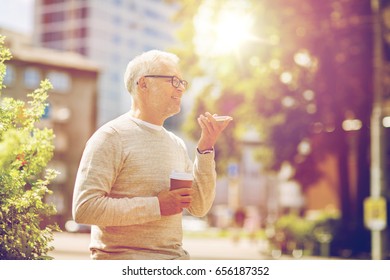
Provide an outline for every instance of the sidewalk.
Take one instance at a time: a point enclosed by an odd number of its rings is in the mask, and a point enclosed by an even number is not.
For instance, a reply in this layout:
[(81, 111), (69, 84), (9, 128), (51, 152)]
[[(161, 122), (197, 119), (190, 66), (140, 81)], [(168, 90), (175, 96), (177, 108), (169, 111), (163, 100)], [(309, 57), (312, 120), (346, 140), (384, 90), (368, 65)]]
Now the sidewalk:
[[(183, 246), (190, 254), (192, 260), (272, 260), (272, 257), (261, 253), (261, 246), (258, 242), (254, 243), (246, 239), (243, 239), (236, 243), (227, 238), (185, 238), (183, 241)], [(49, 255), (53, 257), (57, 260), (90, 260), (88, 246), (90, 238), (90, 234), (78, 233), (69, 233), (63, 232), (54, 234), (54, 242), (51, 244), (56, 248)], [(324, 259), (319, 257), (308, 257), (304, 256), (298, 259)], [(278, 259), (295, 259), (291, 256), (282, 256)]]
[(54, 246), (54, 250), (49, 253), (50, 256), (54, 257), (55, 260), (90, 260), (88, 247), (90, 238), (90, 234), (78, 233), (71, 233), (63, 232), (59, 233), (55, 232), (54, 235), (54, 240), (51, 246)]

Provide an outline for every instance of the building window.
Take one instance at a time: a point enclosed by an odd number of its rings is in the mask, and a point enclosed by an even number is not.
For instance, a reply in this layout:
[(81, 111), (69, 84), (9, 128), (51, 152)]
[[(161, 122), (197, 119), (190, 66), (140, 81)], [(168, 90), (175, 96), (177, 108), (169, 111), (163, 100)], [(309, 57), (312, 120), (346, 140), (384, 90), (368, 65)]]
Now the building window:
[(136, 4), (133, 0), (133, 2), (128, 3), (128, 9), (132, 12), (137, 12), (138, 9)]
[(133, 39), (129, 39), (128, 43), (128, 47), (131, 49), (134, 49), (138, 47), (137, 42), (137, 41)]
[(75, 51), (80, 54), (86, 56), (87, 56), (88, 52), (88, 51), (87, 47), (83, 46), (79, 47), (76, 47)]
[(64, 72), (55, 71), (51, 71), (50, 73), (49, 71), (48, 78), (51, 83), (52, 83), (54, 91), (62, 93), (65, 93), (70, 90), (71, 84), (71, 80), (68, 74)]
[(154, 28), (149, 27), (145, 27), (144, 29), (144, 33), (149, 36), (155, 38), (157, 38), (170, 41), (173, 39), (171, 36), (166, 33), (161, 32), (161, 31)]
[(76, 9), (74, 10), (74, 14), (76, 18), (83, 19), (87, 18), (88, 14), (88, 8), (86, 7), (81, 7), (83, 8)]
[(65, 37), (63, 32), (46, 32), (41, 35), (42, 42), (49, 42), (63, 40), (64, 38)]
[(24, 74), (24, 82), (27, 88), (33, 89), (38, 87), (40, 83), (41, 79), (41, 75), (38, 69), (37, 68), (29, 67), (25, 69)]
[(150, 18), (154, 20), (159, 20), (163, 21), (166, 19), (160, 14), (162, 13), (159, 13), (154, 10), (149, 9), (145, 9), (143, 13), (144, 13), (145, 16)]
[(71, 111), (68, 107), (60, 106), (59, 107), (55, 107), (53, 108), (52, 117), (51, 119), (57, 123), (64, 123), (68, 122), (71, 117)]
[(86, 38), (87, 36), (87, 28), (85, 27), (80, 27), (82, 28), (74, 29), (73, 32), (73, 38)]
[(121, 75), (117, 73), (111, 73), (111, 81), (114, 83), (119, 83), (121, 78)]
[(116, 34), (115, 33), (112, 37), (112, 41), (115, 45), (119, 45), (121, 42), (122, 41), (120, 35)]
[(13, 66), (9, 65), (7, 65), (6, 71), (4, 79), (4, 84), (8, 86), (9, 85), (13, 84), (16, 78), (15, 68)]
[(43, 3), (43, 5), (49, 5), (54, 4), (63, 3), (66, 1), (64, 0), (44, 0)]
[(119, 6), (123, 5), (122, 4), (122, 0), (113, 0), (114, 5)]
[(115, 63), (113, 64), (118, 65), (121, 61), (121, 56), (117, 53), (115, 53), (111, 55), (111, 59), (112, 63)]
[(152, 37), (160, 37), (160, 35), (159, 31), (153, 28), (147, 27), (144, 28), (144, 33)]
[(143, 51), (149, 51), (155, 49), (155, 46), (147, 44), (148, 45), (144, 45), (143, 47)]
[(54, 12), (48, 13), (43, 14), (42, 20), (44, 24), (45, 23), (61, 22), (65, 21), (65, 13), (62, 11), (58, 12)]
[(120, 16), (116, 15), (114, 16), (113, 16), (112, 20), (113, 24), (117, 27), (122, 25), (122, 18)]

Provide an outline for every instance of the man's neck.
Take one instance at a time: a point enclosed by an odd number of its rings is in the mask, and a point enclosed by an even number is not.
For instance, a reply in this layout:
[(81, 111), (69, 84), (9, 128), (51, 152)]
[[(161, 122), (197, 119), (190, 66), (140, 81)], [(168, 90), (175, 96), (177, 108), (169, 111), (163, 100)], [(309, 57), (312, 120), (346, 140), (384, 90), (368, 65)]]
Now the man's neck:
[(159, 119), (155, 114), (154, 116), (151, 114), (147, 114), (138, 109), (132, 108), (130, 112), (130, 115), (135, 118), (139, 119), (145, 122), (147, 122), (154, 125), (161, 126), (163, 125), (164, 121), (165, 120)]

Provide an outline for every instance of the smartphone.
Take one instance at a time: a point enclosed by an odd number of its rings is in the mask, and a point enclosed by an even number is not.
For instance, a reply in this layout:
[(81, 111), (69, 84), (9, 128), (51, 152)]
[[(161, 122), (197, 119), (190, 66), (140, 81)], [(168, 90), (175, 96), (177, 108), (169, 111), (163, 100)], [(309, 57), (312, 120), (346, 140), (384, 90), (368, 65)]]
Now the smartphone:
[(219, 122), (222, 122), (226, 120), (233, 119), (229, 116), (215, 116), (214, 119)]

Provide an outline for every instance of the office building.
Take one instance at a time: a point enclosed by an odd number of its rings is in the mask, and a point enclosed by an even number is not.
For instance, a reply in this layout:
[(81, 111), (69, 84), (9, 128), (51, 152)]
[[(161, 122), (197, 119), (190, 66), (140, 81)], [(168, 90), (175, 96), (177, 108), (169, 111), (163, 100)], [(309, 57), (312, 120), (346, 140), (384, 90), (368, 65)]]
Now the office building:
[(141, 1), (131, 0), (35, 0), (34, 45), (65, 51), (77, 52), (100, 64), (102, 70), (99, 80), (97, 125), (99, 126), (117, 116), (129, 110), (130, 106), (130, 96), (125, 89), (123, 81), (123, 74), (129, 60), (139, 53), (152, 49), (168, 49), (174, 41), (175, 24), (170, 20), (175, 10), (175, 5), (169, 4), (163, 0), (145, 0)]

